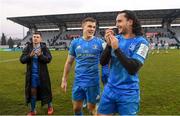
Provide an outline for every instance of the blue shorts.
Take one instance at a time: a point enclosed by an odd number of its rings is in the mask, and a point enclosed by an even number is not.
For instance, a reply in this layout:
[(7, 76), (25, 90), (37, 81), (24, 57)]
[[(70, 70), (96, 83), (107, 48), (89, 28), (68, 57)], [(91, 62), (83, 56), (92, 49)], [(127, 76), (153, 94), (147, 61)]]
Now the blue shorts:
[(136, 115), (139, 110), (139, 93), (138, 93), (135, 95), (123, 95), (125, 94), (120, 95), (114, 92), (108, 87), (106, 86), (101, 97), (98, 109), (98, 114), (108, 115), (112, 114), (117, 113), (120, 115)]
[(36, 87), (40, 86), (40, 82), (39, 75), (37, 74), (32, 74), (31, 81), (31, 88), (38, 88)]
[(99, 86), (85, 87), (78, 86), (74, 86), (72, 90), (72, 100), (75, 101), (84, 101), (86, 98), (87, 102), (88, 103), (95, 104), (99, 101), (100, 95), (100, 88)]

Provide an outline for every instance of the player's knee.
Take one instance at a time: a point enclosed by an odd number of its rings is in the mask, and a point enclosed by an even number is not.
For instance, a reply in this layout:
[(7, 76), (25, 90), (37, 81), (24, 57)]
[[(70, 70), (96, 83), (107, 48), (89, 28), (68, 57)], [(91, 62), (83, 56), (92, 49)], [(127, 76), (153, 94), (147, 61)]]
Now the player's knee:
[(73, 109), (74, 112), (81, 112), (82, 108), (83, 107), (78, 106), (74, 106)]
[(87, 106), (88, 110), (92, 113), (94, 113), (96, 108), (96, 105), (92, 104), (88, 104)]

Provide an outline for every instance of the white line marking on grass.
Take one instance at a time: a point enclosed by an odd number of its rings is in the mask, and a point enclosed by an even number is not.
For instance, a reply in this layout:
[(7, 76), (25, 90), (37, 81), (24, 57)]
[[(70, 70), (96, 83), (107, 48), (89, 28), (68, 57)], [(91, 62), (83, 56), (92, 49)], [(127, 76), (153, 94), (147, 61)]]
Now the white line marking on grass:
[(0, 61), (0, 63), (3, 63), (15, 61), (19, 60), (19, 58), (14, 58), (16, 59), (9, 59)]

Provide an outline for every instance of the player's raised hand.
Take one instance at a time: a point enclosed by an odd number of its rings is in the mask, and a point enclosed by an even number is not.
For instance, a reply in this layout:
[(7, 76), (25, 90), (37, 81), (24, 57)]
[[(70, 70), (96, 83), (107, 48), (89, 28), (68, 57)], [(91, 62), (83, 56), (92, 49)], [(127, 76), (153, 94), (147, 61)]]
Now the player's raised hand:
[(110, 35), (111, 46), (113, 49), (117, 49), (119, 47), (118, 40), (114, 35)]
[(40, 48), (37, 53), (37, 57), (38, 56), (42, 55), (42, 52)]
[(106, 30), (105, 31), (105, 37), (106, 43), (110, 46), (111, 45), (110, 36), (113, 35), (114, 35), (114, 31), (112, 29), (108, 29)]
[(67, 80), (63, 78), (62, 79), (61, 86), (62, 90), (66, 93), (67, 89)]
[(33, 57), (35, 55), (35, 51), (33, 49), (30, 54), (30, 57)]

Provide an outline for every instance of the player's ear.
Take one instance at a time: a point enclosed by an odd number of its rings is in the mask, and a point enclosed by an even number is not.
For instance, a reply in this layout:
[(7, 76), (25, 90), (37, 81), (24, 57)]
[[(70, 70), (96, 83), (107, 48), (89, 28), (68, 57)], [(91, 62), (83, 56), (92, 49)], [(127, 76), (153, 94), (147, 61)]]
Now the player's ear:
[(129, 19), (128, 22), (128, 24), (132, 26), (133, 24), (133, 20)]

